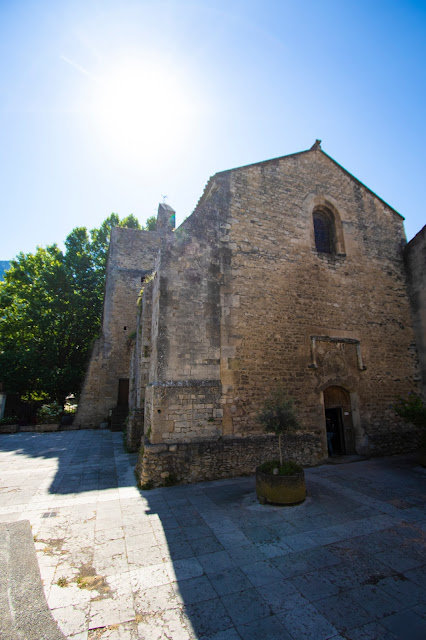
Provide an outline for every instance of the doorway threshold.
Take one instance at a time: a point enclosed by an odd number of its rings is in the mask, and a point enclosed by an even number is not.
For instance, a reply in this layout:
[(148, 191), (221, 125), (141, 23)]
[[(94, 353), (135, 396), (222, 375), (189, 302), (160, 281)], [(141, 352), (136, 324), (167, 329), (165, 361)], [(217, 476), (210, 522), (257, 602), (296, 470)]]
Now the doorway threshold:
[(340, 455), (330, 456), (327, 460), (327, 464), (344, 464), (362, 461), (370, 459), (365, 456), (353, 454), (354, 455)]

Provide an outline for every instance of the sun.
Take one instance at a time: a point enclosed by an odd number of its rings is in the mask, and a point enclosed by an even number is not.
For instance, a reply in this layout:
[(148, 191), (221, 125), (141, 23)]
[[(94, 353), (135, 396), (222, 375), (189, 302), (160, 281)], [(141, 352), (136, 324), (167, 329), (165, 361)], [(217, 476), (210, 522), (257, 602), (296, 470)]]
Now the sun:
[(141, 60), (122, 59), (109, 67), (102, 75), (98, 76), (93, 91), (92, 108), (93, 124), (104, 145), (130, 162), (153, 161), (168, 153), (174, 155), (184, 144), (188, 136), (197, 110), (195, 95), (188, 80), (177, 66), (167, 61), (145, 59)]

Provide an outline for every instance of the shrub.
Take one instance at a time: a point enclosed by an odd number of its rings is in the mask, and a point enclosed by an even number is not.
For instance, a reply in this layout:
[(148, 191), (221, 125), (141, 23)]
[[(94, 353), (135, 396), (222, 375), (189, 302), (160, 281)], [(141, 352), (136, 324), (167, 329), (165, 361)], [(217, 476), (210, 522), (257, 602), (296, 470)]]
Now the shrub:
[(262, 464), (258, 467), (260, 471), (269, 474), (273, 473), (274, 469), (278, 469), (276, 475), (283, 476), (293, 475), (300, 472), (304, 469), (294, 461), (285, 461), (282, 465), (279, 460), (271, 460), (273, 461), (268, 461)]
[(63, 413), (62, 407), (55, 401), (49, 404), (44, 404), (37, 412), (37, 419), (38, 423), (45, 424), (51, 424), (59, 422)]
[(403, 418), (406, 422), (411, 423), (418, 427), (422, 428), (423, 431), (421, 437), (421, 446), (426, 446), (426, 405), (421, 397), (417, 394), (411, 393), (407, 398), (401, 397), (398, 398), (393, 408), (398, 415)]
[(11, 416), (7, 417), (4, 417), (0, 419), (0, 425), (14, 425), (18, 423), (18, 417), (16, 416)]

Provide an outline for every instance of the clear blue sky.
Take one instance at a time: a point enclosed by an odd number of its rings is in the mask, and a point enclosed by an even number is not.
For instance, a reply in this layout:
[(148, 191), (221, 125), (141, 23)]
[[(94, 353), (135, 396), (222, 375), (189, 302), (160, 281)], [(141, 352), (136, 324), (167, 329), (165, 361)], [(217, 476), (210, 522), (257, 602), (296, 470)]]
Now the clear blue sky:
[(163, 194), (176, 210), (178, 223), (192, 211), (210, 175), (218, 171), (307, 149), (320, 137), (325, 151), (407, 218), (405, 224), (408, 240), (426, 223), (426, 1), (260, 0), (154, 0), (0, 0), (0, 186), (2, 211), (0, 259), (10, 259), (20, 251), (29, 252), (53, 242), (60, 244), (75, 226), (97, 227), (113, 210), (123, 217), (133, 212), (141, 222), (155, 213)]

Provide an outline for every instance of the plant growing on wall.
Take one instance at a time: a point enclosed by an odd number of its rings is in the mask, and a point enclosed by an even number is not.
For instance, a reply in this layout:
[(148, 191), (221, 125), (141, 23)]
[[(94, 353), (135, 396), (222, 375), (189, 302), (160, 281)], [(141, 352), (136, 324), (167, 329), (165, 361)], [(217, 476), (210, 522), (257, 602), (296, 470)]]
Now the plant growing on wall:
[(153, 281), (156, 275), (156, 271), (154, 271), (144, 278), (144, 285), (140, 290), (137, 301), (137, 307), (141, 307), (142, 303), (144, 290), (146, 285), (152, 281)]
[(263, 427), (265, 432), (278, 435), (279, 460), (281, 468), (283, 465), (283, 450), (282, 441), (284, 435), (301, 428), (294, 410), (293, 401), (282, 388), (278, 388), (271, 392), (269, 396), (265, 401), (262, 408), (258, 414), (258, 421)]
[(417, 394), (411, 393), (407, 398), (399, 397), (394, 406), (394, 409), (399, 416), (403, 418), (407, 422), (413, 424), (418, 427), (422, 428), (421, 446), (426, 446), (426, 405), (422, 398)]

